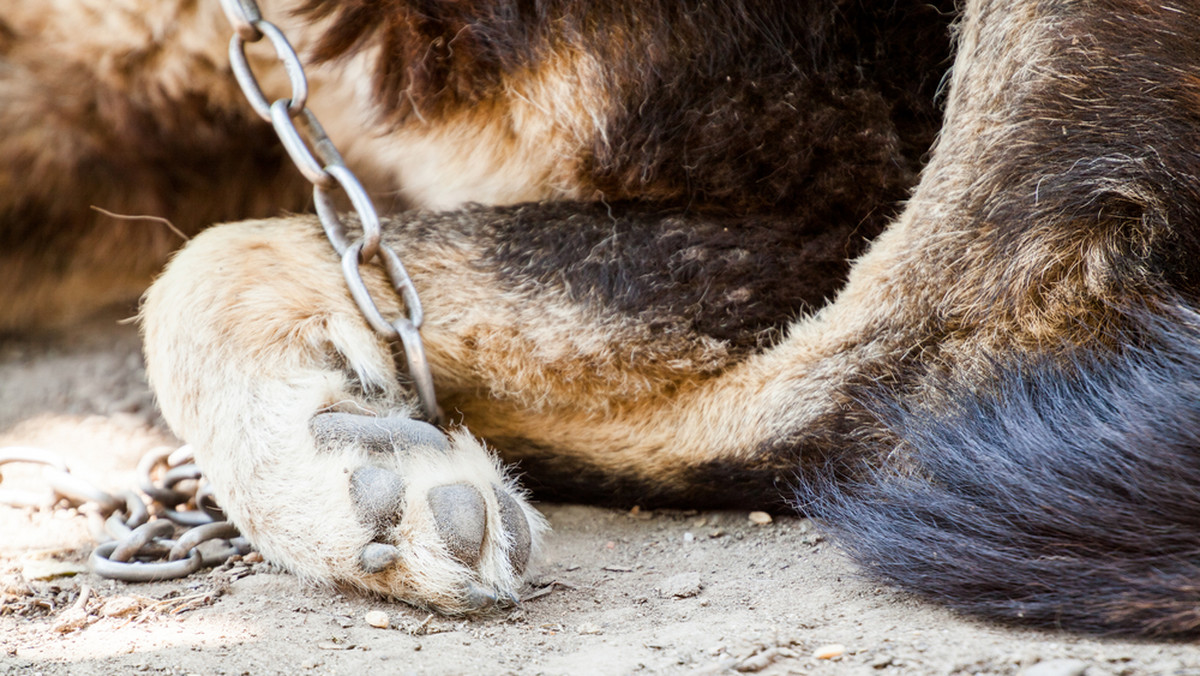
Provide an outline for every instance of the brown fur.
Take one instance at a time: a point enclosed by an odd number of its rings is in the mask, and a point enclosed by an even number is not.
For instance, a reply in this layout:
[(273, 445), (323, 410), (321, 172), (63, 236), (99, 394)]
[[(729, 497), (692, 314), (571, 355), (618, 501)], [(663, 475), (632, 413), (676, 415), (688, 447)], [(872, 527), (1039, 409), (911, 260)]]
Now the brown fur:
[[(943, 122), (920, 182), (894, 220), (939, 125), (935, 94), (948, 51), (947, 14), (921, 3), (549, 3), (325, 2), (269, 7), (312, 58), (313, 106), (373, 188), (408, 207), (387, 222), (387, 239), (404, 257), (425, 305), (423, 336), (443, 409), (551, 496), (622, 503), (778, 507), (799, 502), (833, 522), (871, 571), (967, 611), (1088, 630), (1187, 635), (1200, 629), (1195, 596), (1194, 440), (1160, 422), (1200, 420), (1191, 393), (1200, 375), (1194, 332), (1200, 130), (1193, 51), (1195, 3), (1149, 7), (1133, 2), (1039, 4), (976, 0), (961, 18)], [(143, 310), (148, 366), (167, 421), (194, 446), (233, 518), (269, 556), (307, 577), (340, 580), (454, 613), (478, 608), (477, 588), (501, 598), (519, 585), (519, 537), (502, 505), (519, 504), (536, 536), (538, 525), (520, 492), (463, 431), (453, 433), (448, 456), (431, 447), (389, 455), (322, 446), (307, 432), (313, 416), (330, 411), (406, 416), (412, 406), (390, 353), (356, 312), (312, 216), (219, 227), (195, 237), (148, 294)], [(176, 20), (203, 27), (167, 67), (143, 70), (112, 42), (94, 46), (131, 64), (105, 79), (105, 61), (82, 47), (49, 64), (39, 59), (32, 16), (8, 9), (0, 84), (21, 94), (0, 101), (8, 202), (0, 201), (4, 238), (45, 230), (78, 242), (92, 230), (79, 205), (109, 193), (86, 189), (93, 174), (115, 186), (130, 175), (106, 164), (122, 144), (97, 144), (111, 126), (159, 149), (206, 140), (197, 120), (221, 120), (221, 151), (263, 131), (231, 93), (209, 12), (181, 2)], [(378, 464), (410, 483), (396, 527), (380, 534), (356, 522), (344, 475)], [(451, 484), (479, 492), (480, 564), (455, 557), (432, 494)], [(31, 322), (34, 302), (55, 287), (72, 299), (71, 275), (97, 275), (81, 250), (71, 249), (30, 287), (20, 286), (7, 326)], [(32, 110), (99, 148), (84, 158), (65, 148), (42, 152), (32, 174), (14, 168), (57, 128), (29, 118)], [(363, 548), (380, 542), (401, 548), (395, 566), (375, 573), (355, 565)], [(111, 122), (129, 123), (142, 101), (147, 123), (96, 125), (84, 106), (121, 92)], [(255, 186), (278, 181), (281, 206), (294, 206), (295, 185), (273, 155)], [(258, 212), (257, 192), (230, 192), (202, 213)], [(273, 517), (313, 502), (323, 503), (298, 536)], [(118, 193), (117, 210), (171, 194), (153, 184)], [(53, 107), (27, 84), (45, 79), (83, 104)], [(168, 213), (182, 219), (207, 186), (187, 183)], [(1134, 471), (1130, 467), (1179, 467), (1179, 485)], [(205, 75), (195, 91), (170, 86), (178, 68)], [(400, 311), (376, 271), (369, 280), (390, 315)], [(78, 196), (61, 214), (42, 181)], [(130, 160), (139, 172), (171, 164), (152, 153)], [(915, 532), (939, 544), (927, 557), (906, 542)], [(1156, 531), (1113, 530), (1113, 520), (1154, 523)], [(1143, 508), (1154, 493), (1175, 490), (1185, 496)], [(23, 267), (37, 263), (32, 247), (11, 254)], [(292, 482), (281, 471), (311, 466)]]

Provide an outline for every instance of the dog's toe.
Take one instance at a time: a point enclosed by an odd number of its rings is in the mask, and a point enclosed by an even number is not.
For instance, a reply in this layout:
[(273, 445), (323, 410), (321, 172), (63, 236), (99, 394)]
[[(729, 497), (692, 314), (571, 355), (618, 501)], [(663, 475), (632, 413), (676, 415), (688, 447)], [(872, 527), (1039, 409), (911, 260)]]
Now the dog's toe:
[(411, 452), (417, 449), (432, 449), (448, 451), (450, 447), (448, 439), (438, 428), (430, 424), (403, 416), (375, 416), (335, 411), (316, 414), (310, 421), (309, 428), (318, 448), (337, 452), (352, 446), (358, 446), (370, 452), (387, 454), (399, 452)]
[(362, 549), (360, 556), (360, 566), (364, 573), (373, 574), (383, 572), (400, 561), (402, 557), (399, 548), (393, 545), (377, 542), (372, 542)]
[(474, 567), (479, 563), (487, 524), (487, 505), (479, 491), (467, 482), (434, 487), (430, 490), (427, 497), (437, 532), (452, 555), (467, 566)]
[(510, 546), (508, 554), (511, 565), (518, 574), (522, 574), (527, 566), (531, 554), (532, 540), (532, 534), (529, 522), (519, 503), (508, 491), (499, 486), (493, 486), (493, 490), (497, 500), (501, 524), (510, 541)]
[(405, 499), (405, 482), (399, 474), (389, 470), (373, 466), (365, 466), (357, 469), (351, 474), (349, 490), (352, 503), (361, 523), (378, 535), (385, 533), (388, 529), (395, 526), (402, 518)]

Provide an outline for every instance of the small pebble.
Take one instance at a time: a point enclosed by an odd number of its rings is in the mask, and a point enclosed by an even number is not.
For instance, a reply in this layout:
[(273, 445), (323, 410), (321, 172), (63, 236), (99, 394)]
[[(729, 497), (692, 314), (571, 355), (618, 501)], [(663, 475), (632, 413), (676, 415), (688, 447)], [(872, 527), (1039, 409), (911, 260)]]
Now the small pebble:
[(772, 517), (767, 513), (763, 511), (754, 511), (749, 513), (748, 520), (755, 525), (764, 525), (772, 523)]
[(838, 644), (829, 644), (817, 648), (813, 653), (813, 658), (821, 660), (831, 660), (842, 656), (845, 652), (845, 646)]
[(365, 618), (366, 623), (370, 626), (383, 629), (388, 628), (390, 623), (388, 614), (382, 611), (375, 610), (366, 613)]
[(685, 532), (683, 535), (683, 542), (694, 542), (695, 538), (694, 534), (690, 532)]
[(248, 563), (259, 563), (264, 560), (261, 554), (257, 551), (253, 551), (246, 554), (243, 558), (243, 560)]

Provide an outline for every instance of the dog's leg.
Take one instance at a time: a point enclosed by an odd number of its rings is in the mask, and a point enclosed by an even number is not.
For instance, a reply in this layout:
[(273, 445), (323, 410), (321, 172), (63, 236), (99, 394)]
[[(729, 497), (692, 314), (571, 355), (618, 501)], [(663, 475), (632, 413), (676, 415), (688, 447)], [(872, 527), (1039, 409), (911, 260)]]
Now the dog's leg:
[[(770, 487), (778, 471), (791, 475), (794, 453), (769, 468), (746, 467), (755, 480), (705, 487), (703, 471), (711, 474), (791, 422), (771, 408), (792, 409), (800, 394), (795, 375), (774, 377), (755, 358), (791, 359), (795, 337), (782, 340), (772, 326), (788, 319), (788, 305), (756, 308), (749, 297), (794, 284), (795, 297), (824, 284), (777, 274), (778, 266), (742, 247), (752, 233), (770, 254), (818, 266), (838, 246), (817, 236), (791, 239), (786, 220), (735, 221), (621, 206), (551, 204), (411, 216), (388, 225), (387, 238), (404, 257), (425, 304), (424, 338), (443, 405), (452, 420), (477, 426), (503, 450), (531, 463), (530, 470), (586, 498), (612, 486), (608, 499), (685, 499), (714, 503), (775, 501)], [(513, 593), (540, 527), (536, 516), (471, 436), (457, 432), (447, 441), (429, 427), (406, 421), (410, 408), (388, 348), (367, 328), (344, 287), (338, 262), (312, 217), (214, 227), (185, 248), (147, 295), (144, 316), (148, 371), (169, 424), (192, 445), (231, 517), (267, 556), (310, 578), (341, 580), (455, 613)], [(386, 313), (397, 313), (396, 300), (378, 276), (369, 277)], [(756, 413), (730, 409), (722, 398), (739, 395)], [(629, 491), (660, 476), (662, 485), (639, 497)], [(585, 481), (609, 472), (595, 487)], [(667, 262), (645, 257), (655, 249)]]
[(305, 578), (346, 582), (451, 613), (471, 611), (512, 599), (542, 527), (540, 518), (482, 446), (463, 432), (447, 437), (433, 426), (410, 419), (411, 406), (400, 385), (389, 348), (363, 323), (344, 287), (338, 262), (319, 231), (286, 222), (262, 222), (217, 228), (193, 241), (147, 294), (144, 310), (149, 373), (171, 426), (191, 443), (227, 514), (266, 555)]
[[(970, 612), (1049, 627), (1191, 637), (1199, 631), (1197, 502), (1200, 357), (1196, 300), (1200, 286), (1200, 122), (1193, 36), (1200, 32), (1195, 3), (1038, 4), (1015, 1), (968, 3), (942, 137), (905, 214), (862, 257), (833, 304), (791, 326), (786, 337), (768, 348), (737, 356), (703, 340), (704, 305), (729, 293), (752, 301), (757, 295), (710, 269), (692, 282), (706, 291), (694, 315), (664, 313), (662, 270), (685, 275), (684, 260), (724, 260), (724, 269), (739, 269), (713, 239), (652, 257), (660, 271), (637, 266), (638, 242), (658, 241), (653, 218), (636, 229), (592, 219), (597, 236), (571, 249), (572, 233), (554, 218), (480, 257), (554, 322), (499, 320), (499, 331), (464, 331), (459, 368), (479, 375), (480, 392), (450, 392), (468, 424), (560, 495), (616, 495), (617, 499), (760, 504), (804, 486), (866, 566), (888, 580)], [(825, 500), (821, 480), (847, 480), (843, 499)], [(862, 467), (879, 469), (864, 489)], [(690, 232), (702, 232), (703, 218), (691, 218)], [(754, 242), (751, 218), (739, 232)], [(716, 312), (735, 325), (737, 314)]]

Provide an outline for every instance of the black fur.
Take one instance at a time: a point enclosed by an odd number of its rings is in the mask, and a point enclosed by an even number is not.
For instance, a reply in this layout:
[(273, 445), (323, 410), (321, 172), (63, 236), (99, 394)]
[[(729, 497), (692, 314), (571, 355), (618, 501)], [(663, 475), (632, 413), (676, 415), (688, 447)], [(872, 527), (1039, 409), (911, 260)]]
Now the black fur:
[(503, 217), (491, 220), (488, 240), (494, 244), (484, 260), (493, 261), (507, 282), (517, 287), (564, 289), (573, 302), (634, 316), (655, 334), (666, 331), (713, 337), (726, 342), (734, 354), (767, 346), (780, 335), (782, 328), (805, 312), (824, 304), (844, 282), (848, 257), (861, 251), (867, 240), (844, 223), (826, 224), (779, 216), (730, 217), (636, 203), (610, 204), (555, 203), (524, 206), (499, 210)]
[(792, 488), (796, 477), (797, 458), (794, 446), (780, 447), (777, 452), (758, 455), (755, 462), (715, 460), (680, 467), (674, 472), (648, 476), (630, 468), (625, 472), (595, 466), (585, 458), (564, 455), (561, 449), (545, 447), (525, 439), (506, 437), (488, 437), (488, 444), (507, 457), (520, 458), (516, 465), (522, 477), (522, 484), (542, 500), (577, 502), (623, 508), (635, 505), (646, 508), (717, 509), (750, 508), (784, 512), (791, 509)]
[(830, 2), (823, 0), (717, 1), (607, 0), (489, 0), (484, 2), (308, 0), (306, 13), (335, 17), (317, 52), (321, 59), (334, 59), (373, 43), (381, 47), (374, 83), (383, 114), (397, 120), (438, 115), (500, 100), (506, 78), (524, 77), (560, 52), (577, 51), (593, 55), (602, 66), (614, 116), (580, 159), (579, 183), (606, 200), (644, 199), (743, 211), (777, 210), (810, 223), (861, 226), (870, 237), (879, 232), (914, 180), (941, 118), (935, 99), (941, 74), (949, 63), (952, 1)]
[(997, 364), (989, 380), (950, 383), (939, 377), (920, 402), (902, 398), (864, 402), (901, 442), (893, 447), (885, 470), (844, 463), (827, 465), (799, 487), (800, 508), (822, 518), (856, 560), (873, 575), (964, 612), (1042, 626), (1100, 633), (1195, 636), (1200, 630), (1200, 491), (1200, 357), (1194, 349), (1200, 339), (1200, 317), (1177, 309), (1174, 323), (1146, 319), (1143, 338), (1111, 355)]

